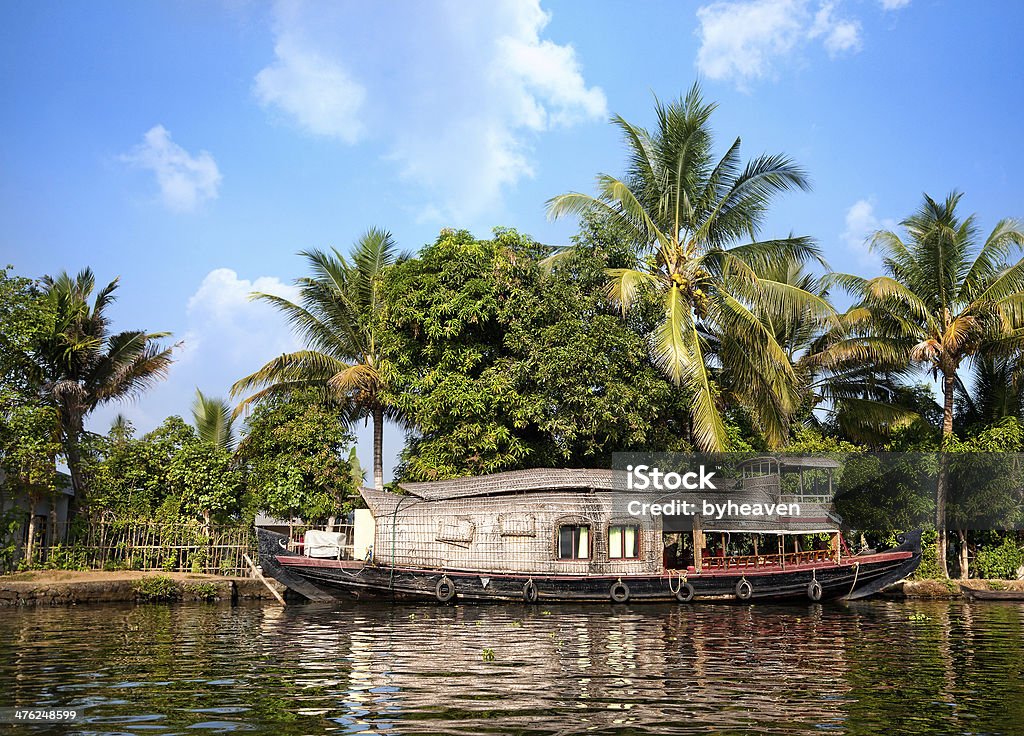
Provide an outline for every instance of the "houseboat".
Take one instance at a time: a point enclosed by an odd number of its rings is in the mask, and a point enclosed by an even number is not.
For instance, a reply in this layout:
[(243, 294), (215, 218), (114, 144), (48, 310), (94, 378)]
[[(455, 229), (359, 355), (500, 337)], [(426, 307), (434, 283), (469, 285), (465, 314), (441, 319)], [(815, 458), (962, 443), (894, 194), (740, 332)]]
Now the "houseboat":
[[(822, 458), (764, 457), (737, 464), (732, 480), (719, 479), (714, 492), (697, 490), (671, 494), (676, 508), (689, 497), (695, 514), (680, 516), (630, 513), (644, 504), (625, 505), (626, 487), (622, 470), (537, 469), (426, 483), (400, 483), (398, 493), (367, 488), (360, 489), (367, 508), (356, 511), (353, 537), (310, 530), (299, 547), (285, 535), (258, 529), (261, 570), (311, 601), (342, 597), (412, 599), (452, 602), (517, 601), (531, 604), (561, 602), (820, 601), (866, 597), (914, 572), (921, 559), (921, 531), (906, 534), (894, 550), (849, 554), (832, 504), (832, 473), (838, 463)], [(726, 498), (733, 502), (707, 514), (700, 501)]]

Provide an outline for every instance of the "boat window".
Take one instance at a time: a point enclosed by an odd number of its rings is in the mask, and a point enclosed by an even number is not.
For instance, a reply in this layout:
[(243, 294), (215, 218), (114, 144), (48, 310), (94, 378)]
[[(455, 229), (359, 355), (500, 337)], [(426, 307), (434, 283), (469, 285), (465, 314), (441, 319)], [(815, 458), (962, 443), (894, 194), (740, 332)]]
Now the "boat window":
[(586, 525), (564, 525), (559, 528), (558, 537), (558, 559), (590, 559), (590, 527)]
[(634, 525), (611, 525), (608, 532), (609, 548), (609, 559), (635, 559), (639, 557), (639, 528)]
[(775, 470), (773, 466), (773, 461), (766, 459), (752, 462), (745, 466), (742, 472), (742, 477), (747, 478), (768, 476), (774, 474)]

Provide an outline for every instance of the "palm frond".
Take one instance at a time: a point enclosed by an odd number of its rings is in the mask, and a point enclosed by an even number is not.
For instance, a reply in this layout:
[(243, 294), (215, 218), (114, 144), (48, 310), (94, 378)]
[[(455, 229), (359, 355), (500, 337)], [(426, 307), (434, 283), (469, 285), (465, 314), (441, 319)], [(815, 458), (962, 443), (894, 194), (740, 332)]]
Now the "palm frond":
[(192, 413), (195, 425), (200, 438), (203, 442), (232, 452), (236, 444), (233, 430), (233, 416), (230, 406), (222, 399), (206, 396), (197, 388), (192, 407)]

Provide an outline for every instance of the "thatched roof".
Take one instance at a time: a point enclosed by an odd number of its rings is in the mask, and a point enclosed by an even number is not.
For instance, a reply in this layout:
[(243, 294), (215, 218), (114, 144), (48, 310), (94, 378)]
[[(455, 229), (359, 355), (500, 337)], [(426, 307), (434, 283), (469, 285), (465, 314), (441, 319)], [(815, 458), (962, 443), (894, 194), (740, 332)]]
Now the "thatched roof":
[(551, 490), (612, 490), (624, 488), (625, 478), (620, 479), (618, 487), (614, 481), (614, 471), (606, 469), (530, 469), (525, 470), (502, 472), (489, 475), (430, 482), (418, 482), (400, 483), (399, 487), (408, 494), (430, 501), (521, 492)]

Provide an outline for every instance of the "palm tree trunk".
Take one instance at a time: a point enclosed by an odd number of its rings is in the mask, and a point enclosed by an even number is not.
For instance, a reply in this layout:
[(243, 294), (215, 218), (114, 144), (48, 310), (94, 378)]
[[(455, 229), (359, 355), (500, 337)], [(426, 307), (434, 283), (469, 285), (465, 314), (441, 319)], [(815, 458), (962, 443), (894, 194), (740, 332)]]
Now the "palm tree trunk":
[(72, 483), (73, 495), (69, 500), (67, 522), (73, 520), (79, 509), (85, 502), (87, 490), (82, 465), (81, 452), (79, 443), (84, 429), (83, 423), (81, 419), (64, 428), (63, 435), (63, 443), (67, 462)]
[(383, 437), (384, 411), (380, 404), (374, 406), (373, 415), (373, 463), (374, 485), (375, 489), (379, 490), (383, 490), (382, 443)]
[(966, 530), (958, 529), (959, 553), (960, 553), (959, 562), (959, 578), (965, 580), (969, 578), (969, 552), (967, 535)]
[(34, 495), (29, 494), (29, 521), (27, 533), (27, 542), (23, 561), (28, 567), (33, 564), (35, 553), (35, 546), (37, 531), (37, 527), (35, 511), (35, 507), (37, 500)]
[(942, 441), (940, 448), (940, 463), (936, 497), (936, 525), (937, 535), (936, 548), (937, 560), (940, 572), (945, 578), (949, 576), (946, 554), (947, 547), (946, 506), (948, 490), (948, 464), (944, 449), (945, 441), (953, 435), (953, 413), (955, 378), (955, 370), (951, 369), (943, 374), (944, 414), (943, 418)]

